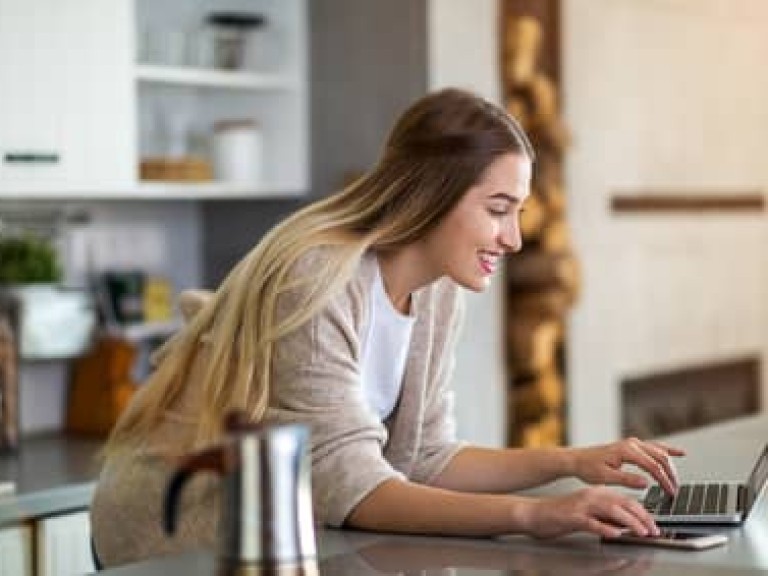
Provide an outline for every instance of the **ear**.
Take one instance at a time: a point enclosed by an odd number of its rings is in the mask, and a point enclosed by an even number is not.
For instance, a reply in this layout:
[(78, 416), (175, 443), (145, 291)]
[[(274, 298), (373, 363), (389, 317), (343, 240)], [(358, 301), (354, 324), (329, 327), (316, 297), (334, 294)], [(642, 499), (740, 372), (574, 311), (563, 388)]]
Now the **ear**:
[(212, 291), (199, 289), (191, 289), (182, 291), (179, 297), (178, 304), (180, 310), (185, 321), (188, 322), (213, 298), (214, 294)]

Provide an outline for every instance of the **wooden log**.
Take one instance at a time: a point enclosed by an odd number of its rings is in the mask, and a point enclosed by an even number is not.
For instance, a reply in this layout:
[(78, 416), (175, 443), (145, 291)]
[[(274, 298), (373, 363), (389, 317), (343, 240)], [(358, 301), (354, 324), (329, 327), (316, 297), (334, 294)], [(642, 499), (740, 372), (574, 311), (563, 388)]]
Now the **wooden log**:
[(539, 234), (539, 240), (541, 249), (550, 253), (566, 253), (570, 248), (571, 244), (569, 231), (566, 220), (559, 216), (548, 221)]
[(533, 190), (524, 205), (524, 210), (520, 216), (520, 226), (522, 237), (524, 242), (530, 241), (538, 238), (544, 228), (547, 216), (547, 210), (540, 194)]
[(546, 407), (548, 411), (554, 411), (561, 410), (565, 399), (565, 385), (562, 377), (553, 363), (538, 374), (536, 380), (532, 383), (532, 387), (536, 390), (542, 404)]
[(546, 208), (547, 214), (550, 219), (564, 218), (566, 211), (566, 204), (567, 200), (561, 183), (553, 180), (547, 181), (539, 181), (535, 183), (537, 194), (541, 197), (542, 201)]
[(548, 78), (542, 74), (538, 73), (533, 76), (528, 87), (530, 91), (533, 111), (532, 121), (542, 126), (548, 125), (552, 123), (561, 123), (558, 115), (557, 92), (554, 83)]
[(560, 321), (532, 316), (522, 316), (508, 321), (507, 326), (508, 341), (507, 354), (510, 369), (513, 374), (536, 374), (553, 364), (557, 347), (562, 337), (562, 326)]
[(508, 86), (525, 85), (530, 81), (535, 72), (542, 36), (541, 24), (535, 19), (530, 17), (512, 17), (507, 20), (505, 27), (505, 50), (504, 77)]
[(528, 125), (530, 121), (530, 107), (525, 100), (517, 97), (509, 97), (506, 102), (506, 111), (512, 116), (524, 127)]
[(563, 156), (555, 149), (538, 141), (533, 144), (536, 148), (536, 159), (534, 164), (533, 181), (538, 187), (545, 188), (554, 184), (562, 187), (564, 181), (563, 164)]
[(546, 252), (541, 250), (532, 250), (522, 252), (513, 256), (507, 261), (506, 274), (508, 286), (511, 291), (522, 290), (544, 289), (558, 287), (568, 290), (578, 282), (578, 268), (574, 257), (569, 252), (557, 253)]
[(516, 427), (510, 430), (510, 444), (530, 448), (538, 448), (562, 445), (564, 436), (564, 421), (560, 414), (547, 414), (538, 421), (526, 424), (518, 428)]
[(512, 400), (510, 408), (514, 417), (514, 421), (521, 427), (537, 423), (546, 415), (549, 410), (538, 391), (532, 385), (515, 389), (512, 394), (511, 398)]
[(556, 287), (547, 289), (525, 292), (516, 292), (508, 294), (507, 305), (508, 322), (513, 322), (515, 318), (523, 316), (532, 316), (555, 320), (561, 320), (567, 312), (572, 300), (571, 295), (564, 289)]
[(564, 403), (565, 392), (563, 379), (553, 362), (546, 368), (531, 378), (524, 379), (525, 385), (519, 386), (513, 383), (510, 392), (511, 410), (515, 415), (515, 420), (521, 423), (537, 421), (547, 413), (561, 411)]
[(562, 120), (556, 115), (544, 116), (537, 113), (534, 106), (530, 116), (531, 120), (528, 126), (528, 133), (538, 144), (537, 150), (549, 149), (553, 152), (562, 155), (570, 143), (570, 134)]
[(522, 445), (526, 447), (537, 448), (561, 445), (564, 435), (564, 422), (560, 414), (554, 413), (549, 413), (538, 422), (525, 428), (522, 435)]

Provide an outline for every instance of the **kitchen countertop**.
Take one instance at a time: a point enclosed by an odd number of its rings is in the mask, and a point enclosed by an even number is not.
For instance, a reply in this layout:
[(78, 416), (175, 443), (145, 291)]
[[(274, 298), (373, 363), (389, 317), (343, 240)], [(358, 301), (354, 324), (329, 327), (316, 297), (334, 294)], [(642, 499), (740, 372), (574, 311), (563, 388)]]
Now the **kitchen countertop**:
[[(618, 576), (741, 576), (765, 574), (767, 567), (763, 542), (745, 537), (738, 528), (722, 530), (729, 534), (730, 540), (726, 546), (702, 551), (680, 551), (638, 546), (601, 544), (595, 537), (579, 536), (551, 541), (537, 541), (521, 536), (494, 539), (437, 537), (379, 534), (345, 530), (320, 530), (317, 534), (319, 556), (316, 571), (306, 571), (303, 576), (378, 576), (398, 574), (433, 574), (437, 576), (531, 576), (536, 575), (581, 576), (607, 574)], [(214, 555), (207, 551), (196, 551), (123, 566), (99, 572), (99, 576), (257, 576), (278, 575), (279, 571), (259, 572), (253, 569), (218, 566)], [(285, 576), (302, 576), (302, 572), (285, 572)]]
[(0, 527), (25, 522), (38, 517), (87, 508), (90, 503), (99, 469), (96, 455), (104, 440), (61, 434), (46, 434), (22, 438), (18, 452), (0, 454), (0, 482), (12, 481), (15, 485), (15, 492), (0, 496)]
[[(602, 544), (595, 537), (583, 534), (551, 541), (539, 541), (523, 536), (496, 538), (458, 538), (411, 536), (322, 529), (317, 532), (318, 554), (317, 572), (305, 572), (325, 576), (379, 576), (387, 574), (429, 574), (459, 576), (508, 576), (514, 574), (596, 575), (603, 574), (630, 576), (689, 576), (698, 575), (741, 576), (768, 573), (768, 493), (764, 492), (745, 525), (734, 527), (711, 527), (703, 529), (726, 533), (730, 539), (726, 545), (702, 551), (680, 551), (632, 545)], [(683, 478), (695, 480), (705, 476), (704, 470), (712, 470), (712, 480), (744, 480), (768, 437), (768, 414), (673, 436), (667, 440), (688, 450), (690, 455), (679, 462), (678, 469)], [(239, 570), (218, 568), (212, 551), (202, 550), (159, 558), (106, 570), (99, 576), (186, 576), (279, 574), (243, 568)], [(558, 492), (565, 484), (556, 483), (551, 489)], [(301, 572), (283, 572), (298, 576)]]

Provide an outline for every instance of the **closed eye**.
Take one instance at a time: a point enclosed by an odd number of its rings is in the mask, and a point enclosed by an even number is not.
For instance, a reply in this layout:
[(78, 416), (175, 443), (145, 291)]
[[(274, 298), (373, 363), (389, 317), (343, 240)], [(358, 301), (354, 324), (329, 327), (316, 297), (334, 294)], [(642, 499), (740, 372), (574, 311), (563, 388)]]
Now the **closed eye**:
[(496, 201), (488, 203), (487, 207), (490, 214), (497, 216), (504, 216), (509, 213), (512, 205), (512, 203), (506, 200), (498, 201), (501, 199), (495, 199)]
[(489, 198), (488, 208), (489, 214), (490, 214), (496, 217), (502, 217), (507, 215), (511, 212), (513, 208), (520, 209), (522, 202), (519, 198), (505, 192), (497, 192)]

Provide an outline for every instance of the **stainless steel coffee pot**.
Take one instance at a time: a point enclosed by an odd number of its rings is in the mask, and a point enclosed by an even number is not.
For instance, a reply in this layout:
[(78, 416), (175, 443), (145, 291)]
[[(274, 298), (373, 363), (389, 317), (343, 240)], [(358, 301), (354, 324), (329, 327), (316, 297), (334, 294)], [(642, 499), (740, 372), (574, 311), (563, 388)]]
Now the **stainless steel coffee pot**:
[(314, 563), (316, 547), (312, 508), (308, 451), (309, 431), (305, 425), (272, 426), (246, 423), (239, 416), (230, 416), (227, 423), (228, 436), (221, 443), (185, 458), (172, 476), (165, 495), (164, 510), (164, 528), (171, 535), (175, 530), (179, 497), (184, 484), (199, 471), (210, 471), (221, 475), (221, 502), (218, 552), (220, 560), (232, 564), (251, 564), (268, 567)]

